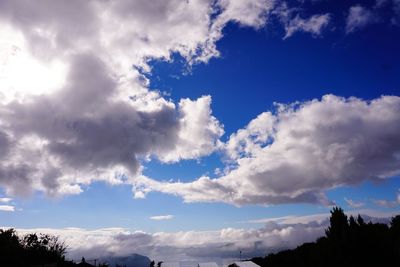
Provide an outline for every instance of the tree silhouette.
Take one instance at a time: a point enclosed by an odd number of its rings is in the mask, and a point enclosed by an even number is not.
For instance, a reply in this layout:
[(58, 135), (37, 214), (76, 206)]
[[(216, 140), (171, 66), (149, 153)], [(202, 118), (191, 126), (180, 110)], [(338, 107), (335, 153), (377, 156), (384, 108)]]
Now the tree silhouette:
[(42, 234), (38, 236), (36, 233), (28, 234), (21, 238), (19, 237), (14, 229), (10, 229), (4, 230), (0, 229), (0, 266), (4, 266), (11, 267), (16, 266), (21, 267), (25, 266), (42, 265), (50, 263), (55, 263), (61, 266), (68, 266), (69, 262), (65, 261), (64, 255), (65, 255), (67, 247), (64, 242), (62, 242), (55, 236)]
[(326, 231), (326, 237), (338, 240), (343, 239), (343, 238), (346, 233), (349, 226), (348, 224), (347, 217), (344, 213), (344, 211), (339, 207), (334, 207), (331, 212), (330, 223), (330, 225)]
[(357, 222), (359, 226), (364, 226), (365, 224), (364, 220), (363, 219), (359, 214), (357, 217)]
[[(396, 215), (398, 216), (393, 217), (390, 223), (390, 231), (392, 239), (391, 241), (392, 243), (392, 250), (391, 252), (393, 256), (398, 255), (400, 255), (400, 215)], [(397, 259), (395, 262), (395, 263), (398, 267), (400, 264), (400, 257), (397, 257)]]
[(252, 260), (261, 266), (270, 267), (295, 267), (297, 266), (330, 267), (339, 266), (344, 267), (395, 266), (400, 266), (400, 215), (392, 218), (390, 226), (380, 223), (365, 223), (360, 214), (356, 219), (352, 216), (348, 219), (341, 208), (335, 206), (331, 212), (330, 223), (329, 227), (325, 230), (326, 236), (318, 238), (316, 242), (308, 243), (303, 244), (292, 250), (287, 250), (274, 254), (270, 254), (263, 258), (253, 258)]

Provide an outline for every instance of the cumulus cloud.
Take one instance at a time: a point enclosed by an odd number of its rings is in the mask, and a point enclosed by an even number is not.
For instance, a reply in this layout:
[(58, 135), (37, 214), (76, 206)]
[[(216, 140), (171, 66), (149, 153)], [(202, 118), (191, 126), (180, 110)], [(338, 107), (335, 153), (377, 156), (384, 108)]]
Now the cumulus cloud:
[(351, 33), (377, 21), (376, 17), (372, 11), (366, 8), (359, 5), (354, 6), (350, 7), (348, 15), (346, 21), (346, 33)]
[[(146, 157), (150, 155), (158, 155), (161, 160), (167, 161), (198, 158), (213, 152), (216, 141), (223, 132), (222, 127), (215, 118), (211, 116), (210, 105), (211, 97), (202, 97), (195, 101), (187, 100), (176, 110), (174, 104), (159, 98), (160, 103), (154, 109), (140, 111), (133, 104), (112, 98), (115, 87), (113, 80), (106, 75), (100, 62), (93, 55), (88, 55), (83, 59), (79, 56), (70, 75), (71, 86), (52, 94), (35, 98), (29, 103), (12, 102), (4, 106), (0, 116), (8, 123), (4, 128), (10, 137), (10, 142), (15, 144), (10, 147), (7, 159), (2, 160), (0, 171), (0, 183), (11, 193), (23, 193), (30, 188), (45, 191), (53, 195), (81, 193), (80, 184), (89, 184), (95, 180), (105, 181), (111, 184), (119, 184), (125, 182), (128, 177), (133, 178), (140, 169), (139, 157)], [(187, 113), (182, 105), (197, 109), (196, 113)], [(191, 140), (188, 131), (196, 136), (198, 143)], [(75, 93), (75, 88), (86, 88)], [(84, 78), (89, 74), (90, 79)], [(197, 123), (202, 123), (200, 128)]]
[(153, 216), (149, 218), (152, 220), (161, 221), (166, 220), (170, 220), (174, 218), (174, 216), (172, 215), (160, 215), (156, 216)]
[[(204, 62), (219, 55), (216, 45), (227, 23), (233, 22), (243, 26), (257, 28), (263, 27), (271, 14), (278, 15), (285, 27), (287, 37), (298, 31), (306, 31), (318, 36), (329, 21), (329, 14), (321, 14), (302, 19), (294, 10), (267, 0), (233, 1), (229, 0), (209, 1), (198, 0), (188, 1), (169, 0), (152, 3), (143, 0), (129, 1), (58, 1), (41, 0), (34, 3), (22, 0), (0, 2), (1, 67), (0, 73), (0, 185), (7, 194), (28, 194), (36, 190), (55, 196), (82, 193), (82, 186), (97, 181), (102, 181), (112, 184), (132, 183), (135, 197), (142, 197), (153, 190), (182, 196), (187, 201), (221, 201), (234, 204), (261, 203), (314, 202), (328, 203), (322, 191), (343, 184), (353, 184), (363, 180), (388, 177), (398, 173), (398, 140), (389, 134), (397, 130), (398, 122), (393, 114), (397, 109), (397, 97), (385, 97), (371, 102), (327, 96), (321, 101), (309, 101), (297, 107), (287, 106), (275, 114), (270, 112), (262, 114), (245, 128), (232, 135), (225, 145), (219, 139), (223, 134), (223, 126), (211, 113), (211, 96), (203, 96), (197, 99), (183, 99), (176, 103), (149, 88), (149, 82), (142, 73), (152, 71), (148, 63), (150, 59), (171, 60), (172, 53), (179, 53), (190, 64)], [(170, 163), (207, 156), (217, 150), (225, 150), (229, 163), (226, 174), (217, 178), (204, 176), (191, 183), (169, 183), (156, 181), (142, 175), (142, 161), (157, 158), (163, 162)], [(330, 120), (324, 112), (342, 117), (326, 125), (318, 120)], [(377, 134), (373, 127), (381, 124), (389, 130)], [(385, 122), (384, 116), (373, 118), (374, 112), (390, 114)], [(365, 132), (352, 129), (354, 119)], [(362, 148), (368, 138), (374, 141), (372, 146)], [(332, 132), (325, 129), (330, 127), (338, 129)], [(366, 168), (356, 167), (365, 164)]]
[(173, 0), (150, 3), (146, 1), (88, 1), (83, 4), (78, 1), (39, 1), (34, 4), (23, 0), (13, 1), (2, 1), (0, 5), (1, 34), (0, 103), (0, 185), (10, 194), (26, 194), (34, 190), (40, 190), (52, 195), (77, 194), (82, 192), (81, 185), (98, 180), (114, 184), (127, 183), (141, 171), (141, 160), (156, 157), (164, 162), (175, 162), (188, 159), (196, 159), (210, 154), (220, 146), (219, 139), (223, 133), (223, 126), (211, 113), (211, 96), (204, 96), (197, 99), (182, 99), (178, 104), (166, 99), (156, 91), (149, 89), (149, 82), (141, 72), (151, 71), (147, 63), (151, 59), (170, 60), (171, 53), (179, 53), (190, 63), (205, 62), (210, 58), (218, 55), (215, 44), (222, 36), (222, 28), (231, 21), (257, 29), (265, 23), (266, 15), (272, 4), (268, 1), (179, 1)]
[[(148, 63), (150, 59), (171, 60), (171, 54), (179, 53), (189, 65), (207, 61), (211, 58), (220, 56), (215, 44), (223, 36), (222, 32), (226, 24), (233, 22), (245, 27), (260, 28), (268, 23), (268, 18), (275, 6), (275, 2), (270, 0), (235, 1), (229, 0), (202, 0), (184, 1), (174, 0), (151, 2), (142, 0), (130, 1), (89, 1), (65, 0), (57, 1), (41, 0), (34, 3), (23, 0), (8, 0), (0, 2), (0, 60), (0, 181), (0, 186), (9, 194), (25, 195), (37, 190), (56, 196), (82, 193), (82, 185), (103, 181), (111, 184), (136, 183), (143, 167), (141, 161), (157, 158), (163, 162), (170, 163), (207, 156), (224, 145), (218, 140), (224, 133), (222, 124), (211, 113), (211, 96), (203, 96), (197, 99), (182, 99), (176, 103), (164, 97), (156, 90), (149, 89), (149, 82), (144, 73), (152, 71)], [(136, 192), (136, 197), (143, 197), (144, 193)]]
[(216, 178), (203, 176), (192, 182), (159, 182), (143, 176), (138, 178), (134, 192), (144, 194), (153, 190), (180, 196), (187, 202), (223, 202), (239, 205), (259, 203), (264, 204), (293, 203), (301, 202), (330, 204), (323, 191), (344, 185), (355, 185), (367, 180), (380, 180), (398, 175), (400, 171), (400, 138), (398, 134), (400, 130), (400, 97), (392, 96), (385, 96), (369, 101), (356, 98), (343, 98), (332, 95), (326, 95), (320, 100), (315, 99), (310, 101), (285, 105), (278, 103), (276, 113), (265, 113), (256, 118), (245, 128), (232, 135), (226, 146), (227, 155), (233, 157), (233, 166), (226, 174)]
[[(31, 44), (36, 51), (50, 55), (58, 54), (63, 50), (67, 52), (74, 52), (80, 50), (92, 49), (102, 53), (109, 53), (115, 64), (127, 67), (144, 63), (148, 57), (168, 59), (171, 51), (177, 52), (188, 58), (195, 58), (203, 53), (209, 53), (211, 57), (217, 51), (207, 47), (207, 42), (210, 24), (211, 1), (184, 1), (170, 0), (150, 4), (146, 1), (141, 0), (133, 1), (88, 1), (83, 4), (78, 1), (60, 1), (56, 3), (45, 0), (39, 1), (34, 4), (21, 0), (19, 1), (2, 1), (0, 14), (4, 18), (23, 31), (25, 37), (29, 38)], [(45, 46), (50, 51), (42, 51)]]
[(225, 147), (226, 153), (229, 158), (236, 160), (244, 156), (253, 156), (257, 153), (261, 151), (264, 144), (272, 137), (273, 131), (273, 127), (276, 119), (274, 115), (270, 112), (265, 112), (260, 114), (257, 118), (252, 120), (245, 128), (239, 130), (231, 135)]
[(212, 152), (220, 145), (219, 139), (224, 133), (222, 126), (216, 118), (211, 115), (211, 96), (205, 96), (194, 101), (187, 99), (182, 99), (179, 103), (179, 111), (181, 115), (179, 119), (180, 129), (178, 135), (176, 144), (174, 148), (160, 155), (161, 160), (167, 162), (175, 162), (183, 159), (192, 158), (199, 158)]

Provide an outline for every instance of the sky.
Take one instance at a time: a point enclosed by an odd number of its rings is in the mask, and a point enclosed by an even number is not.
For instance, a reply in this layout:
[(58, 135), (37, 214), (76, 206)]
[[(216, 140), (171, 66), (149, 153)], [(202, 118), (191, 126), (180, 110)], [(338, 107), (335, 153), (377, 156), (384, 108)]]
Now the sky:
[(261, 256), (280, 249), (290, 248), (323, 235), (330, 209), (335, 205), (341, 206), (348, 214), (362, 214), (376, 220), (384, 220), (400, 212), (400, 6), (399, 0), (350, 1), (346, 0), (245, 0), (82, 1), (74, 0), (0, 0), (0, 227), (15, 227), (20, 233), (45, 232), (60, 235), (69, 245), (69, 258), (76, 259), (106, 255), (122, 256), (138, 253), (160, 260), (224, 260), (237, 258), (241, 250), (244, 257)]

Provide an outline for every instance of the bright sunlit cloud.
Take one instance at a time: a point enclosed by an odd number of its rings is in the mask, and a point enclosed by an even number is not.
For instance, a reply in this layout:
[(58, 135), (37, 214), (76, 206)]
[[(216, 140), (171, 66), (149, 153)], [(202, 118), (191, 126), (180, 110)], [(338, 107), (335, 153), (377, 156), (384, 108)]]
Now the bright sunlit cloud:
[(0, 101), (6, 103), (16, 99), (20, 100), (27, 99), (28, 96), (46, 94), (54, 91), (60, 88), (64, 85), (67, 72), (67, 66), (58, 60), (39, 60), (37, 57), (33, 56), (29, 46), (21, 33), (9, 27), (2, 25), (0, 28)]

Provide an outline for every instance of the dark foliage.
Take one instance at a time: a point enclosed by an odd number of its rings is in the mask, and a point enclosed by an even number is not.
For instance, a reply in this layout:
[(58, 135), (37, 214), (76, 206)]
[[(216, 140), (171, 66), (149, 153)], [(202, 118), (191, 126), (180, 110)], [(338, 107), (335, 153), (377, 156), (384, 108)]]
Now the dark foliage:
[(295, 249), (282, 251), (275, 254), (270, 254), (263, 258), (253, 258), (252, 261), (263, 267), (303, 267), (309, 266), (318, 267), (343, 266), (347, 267), (388, 266), (400, 266), (400, 214), (392, 218), (390, 226), (379, 223), (365, 223), (359, 215), (356, 220), (353, 216), (348, 219), (341, 208), (336, 207), (331, 210), (330, 225), (326, 231), (326, 236), (319, 238), (316, 242), (303, 244)]
[(65, 260), (64, 256), (68, 247), (55, 236), (47, 235), (42, 234), (38, 235), (34, 233), (26, 235), (22, 238), (19, 237), (14, 229), (8, 229), (6, 230), (0, 229), (0, 266), (16, 267), (35, 266), (40, 266), (48, 264), (55, 264), (58, 266), (75, 266), (74, 263)]

